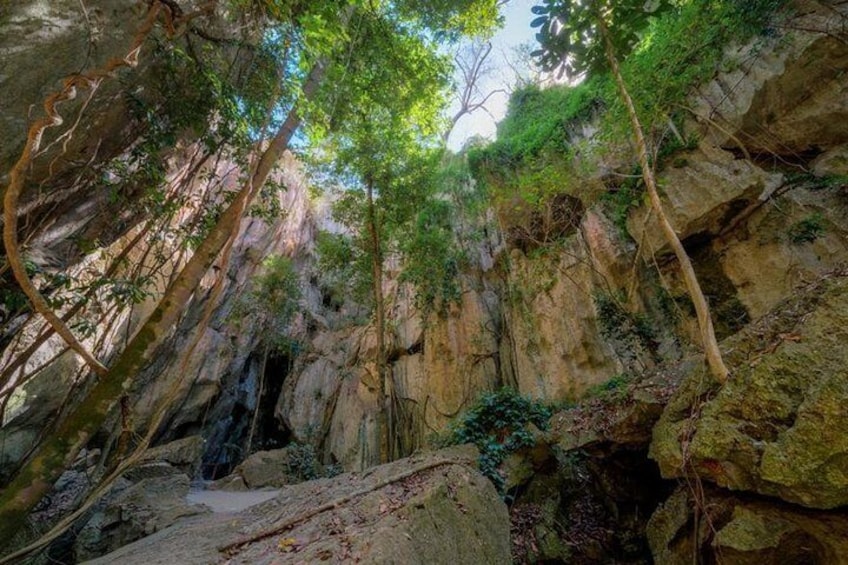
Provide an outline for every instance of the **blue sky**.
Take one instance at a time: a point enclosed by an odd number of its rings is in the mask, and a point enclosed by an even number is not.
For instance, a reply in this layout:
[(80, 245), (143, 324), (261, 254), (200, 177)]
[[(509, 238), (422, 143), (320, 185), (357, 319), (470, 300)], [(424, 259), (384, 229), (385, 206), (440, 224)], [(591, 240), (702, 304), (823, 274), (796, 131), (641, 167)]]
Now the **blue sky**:
[[(494, 69), (482, 84), (482, 91), (487, 92), (501, 88), (509, 90), (515, 80), (515, 74), (506, 63), (505, 56), (521, 65), (527, 66), (528, 61), (515, 61), (514, 48), (522, 44), (534, 41), (534, 32), (530, 27), (530, 23), (534, 16), (529, 9), (539, 0), (511, 0), (504, 9), (505, 25), (493, 38), (493, 50), (490, 56)], [(494, 138), (497, 122), (505, 115), (508, 98), (508, 94), (495, 94), (486, 105), (489, 113), (479, 110), (470, 115), (466, 115), (460, 120), (452, 133), (448, 144), (451, 149), (458, 150), (468, 138), (478, 135), (488, 138)]]

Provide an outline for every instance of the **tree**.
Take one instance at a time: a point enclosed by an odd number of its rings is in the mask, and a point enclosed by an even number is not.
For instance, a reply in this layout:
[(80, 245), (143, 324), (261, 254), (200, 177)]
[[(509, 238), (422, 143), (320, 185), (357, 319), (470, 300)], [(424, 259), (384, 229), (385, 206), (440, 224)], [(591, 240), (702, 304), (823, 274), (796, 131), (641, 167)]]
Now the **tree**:
[(687, 289), (694, 303), (707, 363), (714, 378), (721, 383), (726, 381), (728, 373), (720, 352), (713, 327), (709, 307), (702, 291), (690, 259), (663, 209), (657, 188), (657, 183), (649, 158), (648, 143), (635, 106), (620, 69), (618, 57), (629, 52), (638, 39), (638, 33), (645, 27), (649, 14), (674, 7), (668, 0), (657, 0), (645, 3), (641, 0), (628, 0), (612, 2), (608, 0), (545, 0), (543, 4), (532, 7), (533, 12), (539, 16), (530, 25), (541, 28), (537, 37), (543, 48), (535, 52), (544, 67), (574, 76), (606, 67), (611, 73), (621, 99), (625, 106), (634, 138), (638, 160), (653, 212), (657, 217), (664, 235), (679, 262)]
[[(152, 358), (191, 299), (201, 279), (222, 251), (227, 249), (237, 232), (240, 221), (304, 120), (317, 127), (322, 115), (333, 115), (328, 109), (336, 100), (320, 88), (326, 76), (346, 73), (355, 52), (368, 46), (355, 40), (361, 22), (366, 20), (402, 22), (434, 35), (456, 35), (476, 31), (493, 20), (496, 9), (494, 0), (409, 0), (390, 3), (352, 1), (340, 6), (338, 1), (308, 3), (250, 2), (249, 6), (260, 6), (264, 25), (287, 30), (297, 54), (297, 65), (287, 64), (285, 82), (301, 85), (285, 99), (272, 105), (284, 116), (267, 146), (252, 162), (243, 185), (167, 290), (156, 308), (111, 366), (99, 369), (102, 374), (75, 409), (71, 410), (46, 437), (0, 495), (0, 540), (7, 545), (24, 524), (27, 513), (41, 500), (64, 469), (72, 463), (79, 452), (102, 426), (122, 395)], [(392, 72), (413, 68), (421, 61), (413, 60), (399, 67), (396, 60), (383, 60), (385, 73), (381, 87), (398, 79)], [(173, 2), (153, 2), (150, 10), (158, 10)], [(370, 56), (387, 56), (387, 52), (371, 51)], [(347, 77), (356, 81), (359, 75), (352, 71)], [(136, 58), (140, 50), (134, 46), (131, 55)], [(331, 122), (325, 125), (338, 127), (342, 122)], [(379, 68), (376, 59), (370, 67)]]
[(356, 241), (363, 247), (360, 257), (369, 262), (371, 297), (374, 308), (374, 325), (377, 343), (375, 365), (380, 404), (378, 418), (380, 460), (386, 462), (393, 456), (393, 440), (391, 412), (392, 390), (388, 373), (385, 298), (383, 293), (384, 263), (393, 231), (411, 217), (425, 184), (437, 148), (439, 116), (444, 106), (449, 64), (443, 57), (439, 56), (424, 34), (408, 28), (385, 29), (388, 22), (362, 22), (360, 33), (364, 53), (371, 51), (383, 53), (378, 57), (369, 57), (351, 61), (356, 77), (344, 94), (345, 99), (336, 103), (336, 114), (330, 118), (338, 124), (329, 135), (327, 149), (335, 173), (348, 190), (345, 223), (360, 236)]
[(486, 106), (492, 96), (506, 93), (505, 89), (501, 88), (483, 92), (481, 82), (493, 73), (494, 67), (489, 59), (493, 48), (491, 41), (476, 38), (460, 49), (454, 57), (455, 65), (460, 74), (459, 88), (457, 90), (456, 100), (458, 107), (450, 119), (448, 126), (443, 135), (443, 141), (446, 143), (460, 119), (466, 115), (470, 115), (479, 110), (483, 110), (488, 113)]

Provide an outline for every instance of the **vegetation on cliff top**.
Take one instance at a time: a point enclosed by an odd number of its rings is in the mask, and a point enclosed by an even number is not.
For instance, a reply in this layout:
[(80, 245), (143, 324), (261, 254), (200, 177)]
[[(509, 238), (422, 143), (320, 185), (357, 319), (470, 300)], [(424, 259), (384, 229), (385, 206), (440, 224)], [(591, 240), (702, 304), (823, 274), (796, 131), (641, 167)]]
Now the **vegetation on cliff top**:
[[(586, 157), (604, 146), (598, 140), (620, 144), (629, 136), (627, 117), (608, 71), (594, 66), (579, 84), (542, 88), (534, 84), (525, 85), (512, 93), (507, 117), (498, 125), (498, 140), (486, 146), (472, 149), (469, 158), (475, 177), (489, 186), (496, 194), (518, 190), (531, 202), (539, 182), (526, 182), (540, 172), (551, 175), (558, 170), (567, 170), (569, 175), (579, 174), (583, 167), (591, 166)], [(686, 111), (686, 98), (698, 84), (704, 83), (727, 61), (724, 56), (726, 47), (734, 42), (744, 42), (755, 36), (767, 37), (773, 34), (773, 23), (789, 0), (758, 0), (747, 2), (739, 0), (693, 0), (681, 3), (650, 21), (646, 30), (621, 65), (622, 73), (646, 130), (659, 145), (674, 143), (669, 126), (671, 119), (679, 126)], [(590, 143), (582, 135), (583, 125), (598, 130), (596, 140)], [(595, 199), (600, 195), (578, 192), (578, 195)]]

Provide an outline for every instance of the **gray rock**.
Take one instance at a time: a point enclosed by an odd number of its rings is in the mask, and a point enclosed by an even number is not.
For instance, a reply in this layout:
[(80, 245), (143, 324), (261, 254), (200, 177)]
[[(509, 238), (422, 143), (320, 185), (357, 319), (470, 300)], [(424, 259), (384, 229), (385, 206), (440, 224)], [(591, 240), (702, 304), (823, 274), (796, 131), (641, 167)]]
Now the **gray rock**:
[(78, 558), (82, 560), (95, 558), (172, 525), (180, 518), (208, 512), (207, 507), (189, 504), (186, 499), (189, 489), (189, 478), (184, 475), (171, 475), (163, 477), (149, 478), (127, 487), (114, 489), (99, 504), (77, 537), (75, 551)]
[[(287, 487), (277, 498), (237, 514), (207, 516), (181, 523), (123, 548), (93, 563), (206, 565), (229, 557), (230, 562), (247, 564), (341, 562), (426, 564), (437, 563), (470, 564), (510, 564), (509, 518), (506, 507), (489, 481), (474, 469), (477, 456), (475, 448), (466, 446), (408, 458), (373, 468), (361, 476), (346, 474)], [(221, 548), (251, 535), (260, 538), (222, 553)], [(290, 522), (291, 528), (281, 527)]]

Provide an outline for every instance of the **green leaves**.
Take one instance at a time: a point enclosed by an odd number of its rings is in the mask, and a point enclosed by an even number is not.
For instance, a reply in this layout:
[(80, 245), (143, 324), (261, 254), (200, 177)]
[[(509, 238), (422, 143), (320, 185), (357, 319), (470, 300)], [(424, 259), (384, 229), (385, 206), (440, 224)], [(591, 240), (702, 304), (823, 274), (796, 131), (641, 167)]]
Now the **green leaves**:
[(450, 427), (446, 445), (475, 444), (480, 451), (479, 465), (481, 472), (491, 480), (502, 494), (504, 487), (504, 478), (498, 471), (499, 466), (509, 454), (523, 448), (533, 446), (535, 439), (527, 427), (529, 423), (542, 430), (546, 429), (553, 411), (549, 407), (520, 395), (514, 389), (504, 388), (494, 392), (484, 393), (466, 413)]
[(540, 16), (532, 21), (531, 26), (540, 30), (535, 37), (542, 47), (532, 54), (543, 68), (571, 78), (586, 73), (597, 72), (607, 67), (603, 42), (599, 32), (599, 24), (602, 20), (609, 31), (614, 50), (620, 56), (625, 56), (637, 43), (650, 18), (673, 8), (676, 3), (671, 0), (617, 0), (613, 2), (606, 0), (546, 0), (541, 4), (533, 7), (532, 12)]
[(262, 320), (264, 329), (263, 340), (269, 346), (283, 351), (290, 343), (288, 331), (290, 322), (300, 308), (301, 291), (298, 276), (290, 258), (273, 254), (263, 261), (261, 271), (251, 282), (250, 291), (243, 296), (234, 309), (233, 316), (236, 320), (257, 317)]

